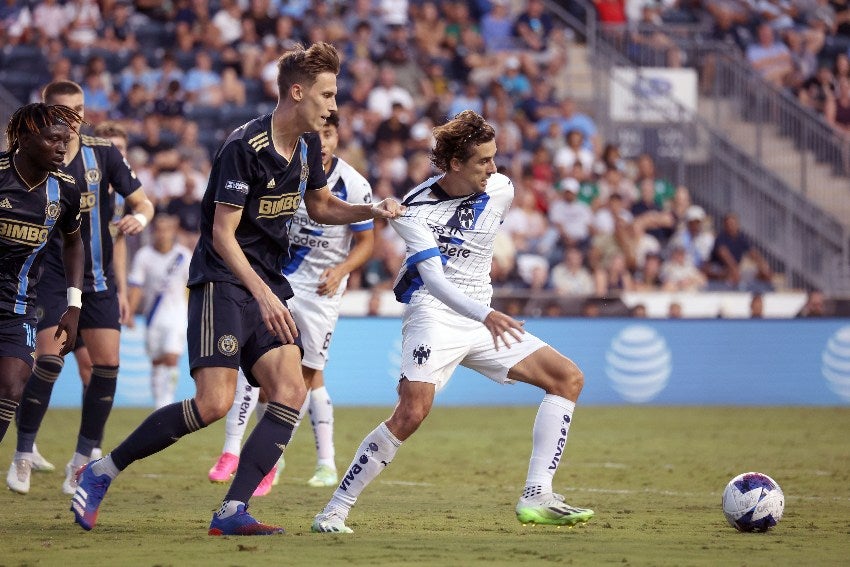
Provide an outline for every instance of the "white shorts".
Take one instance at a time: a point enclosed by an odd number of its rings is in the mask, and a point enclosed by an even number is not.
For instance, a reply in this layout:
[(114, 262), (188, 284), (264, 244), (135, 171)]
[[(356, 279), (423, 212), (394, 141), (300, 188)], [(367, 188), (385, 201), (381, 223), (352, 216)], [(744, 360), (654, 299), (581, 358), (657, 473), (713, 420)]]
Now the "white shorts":
[(401, 376), (411, 381), (433, 383), (438, 391), (447, 384), (457, 366), (461, 365), (476, 371), (499, 384), (511, 384), (515, 382), (507, 377), (511, 368), (547, 344), (537, 337), (527, 332), (523, 334), (520, 342), (512, 343), (508, 350), (501, 342), (498, 351), (494, 346), (493, 338), (488, 329), (481, 323), (451, 312), (420, 307), (413, 307), (405, 310), (402, 331), (402, 349)]
[(148, 356), (152, 359), (156, 359), (168, 354), (173, 354), (180, 355), (185, 351), (187, 340), (186, 335), (187, 325), (186, 320), (178, 317), (170, 320), (158, 317), (146, 328), (146, 349)]
[(323, 370), (329, 358), (328, 352), (333, 332), (339, 316), (340, 302), (340, 296), (329, 298), (295, 290), (296, 295), (286, 302), (297, 325), (304, 351), (302, 365), (315, 370)]

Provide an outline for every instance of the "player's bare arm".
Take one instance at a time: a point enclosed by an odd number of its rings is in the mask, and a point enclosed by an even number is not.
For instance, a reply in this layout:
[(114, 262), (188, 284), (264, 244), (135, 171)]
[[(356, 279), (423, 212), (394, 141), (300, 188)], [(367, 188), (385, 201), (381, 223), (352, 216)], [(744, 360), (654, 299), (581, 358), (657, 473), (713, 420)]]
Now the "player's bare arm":
[[(79, 292), (83, 285), (84, 257), (84, 251), (80, 229), (68, 234), (62, 233), (63, 243), (63, 262), (65, 267), (67, 287), (72, 288)], [(80, 312), (80, 306), (70, 306), (61, 317), (58, 324), (54, 339), (58, 341), (65, 332), (65, 340), (60, 351), (60, 357), (68, 354), (74, 347), (76, 340), (78, 323)]]
[(511, 348), (510, 344), (508, 341), (508, 336), (513, 338), (514, 342), (518, 342), (522, 339), (521, 335), (525, 333), (524, 326), (524, 321), (519, 321), (500, 311), (492, 310), (487, 316), (483, 322), (493, 337), (494, 345), (498, 351), (500, 339), (506, 348)]
[(356, 223), (378, 217), (389, 218), (397, 218), (404, 213), (405, 208), (393, 199), (388, 198), (376, 203), (351, 204), (338, 198), (332, 194), (329, 188), (326, 186), (321, 189), (313, 191), (307, 191), (304, 196), (306, 207), (311, 218), (319, 223), (335, 225)]
[(216, 206), (212, 231), (214, 248), (232, 272), (252, 294), (259, 304), (265, 326), (283, 342), (288, 344), (293, 343), (297, 333), (296, 325), (289, 311), (278, 297), (252, 268), (235, 237), (235, 233), (242, 216), (242, 209), (219, 202)]
[(154, 209), (153, 205), (147, 197), (143, 189), (139, 188), (128, 196), (126, 197), (125, 202), (127, 206), (132, 212), (124, 216), (115, 226), (125, 235), (132, 235), (139, 234), (152, 219), (154, 214)]
[(374, 231), (373, 229), (353, 233), (353, 240), (354, 242), (346, 259), (341, 263), (327, 269), (322, 273), (317, 289), (318, 295), (332, 296), (336, 293), (343, 278), (364, 264), (371, 256), (374, 244)]

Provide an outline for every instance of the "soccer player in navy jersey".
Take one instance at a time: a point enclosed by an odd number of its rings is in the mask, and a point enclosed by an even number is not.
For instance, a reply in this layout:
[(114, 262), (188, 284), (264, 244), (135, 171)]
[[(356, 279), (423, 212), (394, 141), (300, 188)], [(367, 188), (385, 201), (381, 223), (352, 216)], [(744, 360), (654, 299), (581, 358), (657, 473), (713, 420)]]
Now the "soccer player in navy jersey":
[(74, 125), (79, 119), (78, 114), (66, 107), (35, 103), (21, 107), (13, 113), (6, 131), (9, 151), (0, 153), (0, 442), (4, 436), (19, 404), (27, 380), (32, 370), (36, 345), (35, 287), (38, 282), (39, 268), (49, 239), (54, 230), (61, 233), (63, 258), (65, 265), (66, 307), (58, 320), (54, 336), (49, 338), (59, 343), (61, 355), (69, 352), (74, 345), (80, 313), (83, 275), (83, 245), (80, 235), (80, 195), (73, 178), (59, 171), (71, 139)]
[[(118, 287), (112, 264), (112, 238), (109, 225), (113, 215), (113, 199), (110, 188), (125, 199), (125, 206), (132, 210), (115, 225), (123, 233), (129, 235), (140, 233), (153, 216), (153, 208), (135, 174), (118, 149), (107, 139), (84, 135), (73, 136), (66, 152), (62, 171), (76, 179), (81, 195), (81, 228), (85, 254), (83, 306), (79, 322), (79, 331), (85, 341), (92, 365), (91, 377), (83, 397), (81, 421), (74, 454), (66, 465), (62, 492), (71, 495), (76, 489), (75, 471), (90, 460), (92, 451), (100, 442), (115, 396), (119, 364), (121, 305), (126, 305), (126, 290)], [(7, 487), (25, 495), (29, 490), (33, 445), (50, 400), (53, 387), (64, 365), (60, 344), (53, 339), (59, 317), (64, 309), (63, 300), (65, 275), (59, 242), (48, 242), (42, 273), (37, 292), (40, 311), (35, 365), (27, 384), (18, 415), (18, 445), (7, 479)], [(73, 125), (78, 130), (84, 118), (84, 97), (82, 88), (72, 81), (56, 81), (47, 85), (41, 94), (45, 103), (66, 105), (80, 114), (81, 122)]]
[(283, 528), (258, 522), (247, 511), (248, 500), (260, 482), (283, 454), (307, 392), (300, 370), (301, 358), (297, 329), (284, 301), (293, 295), (282, 270), (288, 258), (290, 221), (303, 198), (312, 219), (325, 224), (350, 224), (379, 216), (393, 218), (403, 210), (396, 201), (351, 205), (333, 196), (326, 183), (318, 131), (336, 107), (336, 76), (339, 71), (339, 57), (334, 47), (321, 41), (307, 49), (297, 46), (283, 54), (278, 63), (279, 100), (275, 110), (234, 130), (216, 153), (202, 205), (201, 235), (190, 264), (188, 341), (191, 372), (196, 384), (196, 397), (163, 407), (152, 414), (105, 458), (90, 463), (80, 471), (78, 488), (71, 502), (75, 520), (86, 530), (94, 527), (102, 500), (113, 479), (130, 464), (170, 446), (182, 437), (224, 417), (233, 402), (238, 368), (242, 368), (251, 384), (265, 389), (268, 407), (244, 446), (235, 477), (218, 511), (213, 514), (209, 535), (266, 535), (283, 533)]
[(591, 519), (594, 511), (566, 505), (562, 496), (553, 492), (553, 478), (562, 457), (575, 405), (583, 385), (583, 374), (571, 360), (523, 329), (523, 323), (489, 307), (492, 294), (490, 271), (496, 234), (513, 198), (513, 185), (507, 177), (495, 171), (495, 130), (478, 114), (468, 109), (433, 131), (436, 142), (431, 161), (443, 174), (430, 178), (407, 193), (402, 202), (407, 211), (403, 217), (389, 221), (406, 243), (407, 257), (394, 286), (397, 299), (405, 305), (402, 329), (402, 362), (398, 389), (399, 401), (391, 417), (366, 436), (330, 502), (314, 519), (311, 531), (327, 533), (352, 533), (345, 520), (360, 494), (393, 459), (400, 445), (416, 431), (431, 410), (436, 392), (446, 385), (457, 365), (466, 366), (501, 384), (524, 382), (541, 388), (545, 393), (534, 422), (532, 452), (525, 486), (516, 508), (517, 518), (524, 523), (571, 525)]

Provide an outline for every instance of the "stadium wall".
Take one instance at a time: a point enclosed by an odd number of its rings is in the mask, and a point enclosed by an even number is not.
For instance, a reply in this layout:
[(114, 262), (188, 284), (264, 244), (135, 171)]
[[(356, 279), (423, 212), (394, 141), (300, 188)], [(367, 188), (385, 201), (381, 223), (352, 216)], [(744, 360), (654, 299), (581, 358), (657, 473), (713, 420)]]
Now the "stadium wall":
[[(850, 319), (742, 320), (536, 319), (527, 321), (526, 328), (571, 357), (585, 372), (585, 387), (580, 401), (584, 404), (721, 405), (806, 405), (829, 406), (850, 404)], [(393, 405), (396, 399), (395, 386), (402, 355), (401, 351), (399, 318), (343, 318), (339, 320), (326, 370), (326, 382), (336, 405)], [(462, 367), (436, 399), (439, 405), (537, 405), (541, 397), (539, 391), (527, 385), (500, 386)], [(116, 399), (116, 406), (152, 406), (149, 383), (149, 365), (143, 349), (144, 325), (140, 320), (136, 328), (122, 332), (121, 368)], [(70, 355), (63, 373), (54, 390), (53, 406), (79, 406), (81, 395), (75, 360)], [(194, 395), (186, 356), (182, 357), (178, 400)]]

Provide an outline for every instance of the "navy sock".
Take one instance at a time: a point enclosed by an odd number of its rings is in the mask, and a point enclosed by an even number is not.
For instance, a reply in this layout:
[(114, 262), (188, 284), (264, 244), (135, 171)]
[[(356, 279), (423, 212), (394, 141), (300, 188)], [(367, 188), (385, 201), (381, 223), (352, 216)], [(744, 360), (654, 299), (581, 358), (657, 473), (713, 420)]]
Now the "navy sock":
[(18, 402), (7, 399), (0, 398), (0, 442), (3, 439), (10, 423), (14, 417), (16, 410), (18, 406)]
[(85, 391), (82, 409), (82, 415), (76, 451), (80, 455), (90, 456), (92, 450), (102, 439), (106, 423), (112, 408), (117, 385), (118, 366), (104, 366), (94, 365), (92, 371), (91, 380)]
[(194, 399), (188, 399), (161, 408), (147, 417), (145, 421), (118, 446), (110, 454), (114, 463), (119, 470), (123, 470), (136, 460), (142, 459), (158, 452), (172, 445), (183, 436), (198, 430), (206, 426), (201, 417)]
[(291, 438), (294, 426), (298, 418), (299, 410), (274, 402), (269, 402), (265, 413), (242, 448), (237, 470), (225, 500), (234, 500), (247, 503), (254, 491), (262, 480), (274, 467)]
[(32, 452), (36, 437), (48, 408), (55, 382), (60, 374), (64, 365), (64, 359), (57, 355), (42, 355), (37, 358), (31, 375), (26, 384), (17, 415), (18, 434), (17, 447), (17, 452), (28, 453)]

